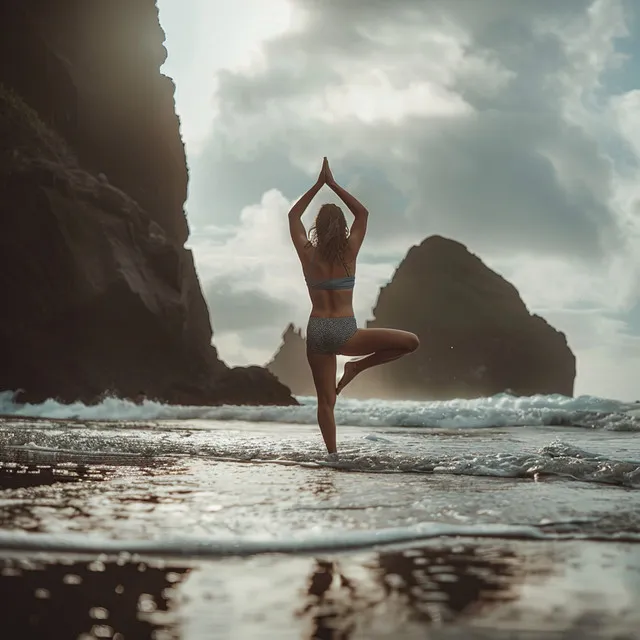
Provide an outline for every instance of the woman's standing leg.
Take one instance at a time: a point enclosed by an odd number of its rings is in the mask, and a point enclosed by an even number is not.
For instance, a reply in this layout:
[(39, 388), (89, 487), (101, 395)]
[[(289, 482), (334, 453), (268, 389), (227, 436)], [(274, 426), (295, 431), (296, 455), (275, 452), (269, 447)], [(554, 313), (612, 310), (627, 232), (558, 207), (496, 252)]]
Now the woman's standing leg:
[(336, 427), (334, 413), (334, 409), (336, 401), (336, 358), (335, 354), (316, 353), (308, 350), (307, 355), (316, 388), (318, 406), (317, 411), (318, 423), (326, 446), (329, 453), (335, 453), (337, 449), (336, 444)]

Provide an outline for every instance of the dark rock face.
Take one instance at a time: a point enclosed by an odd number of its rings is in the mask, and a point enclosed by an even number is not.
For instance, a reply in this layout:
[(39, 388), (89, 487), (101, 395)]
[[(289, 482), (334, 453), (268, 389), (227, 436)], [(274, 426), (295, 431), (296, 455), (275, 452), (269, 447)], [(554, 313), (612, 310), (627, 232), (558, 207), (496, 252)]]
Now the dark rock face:
[(0, 389), (24, 389), (23, 400), (38, 401), (53, 396), (65, 401), (91, 401), (105, 392), (132, 398), (140, 392), (170, 402), (213, 404), (225, 402), (256, 404), (294, 404), (288, 389), (262, 368), (230, 369), (219, 360), (211, 342), (211, 325), (190, 252), (183, 247), (189, 231), (183, 211), (188, 175), (175, 107), (173, 82), (158, 71), (166, 56), (155, 0), (5, 0), (0, 6), (0, 218), (4, 227), (0, 239), (0, 287), (3, 292), (3, 309), (0, 318)]
[(486, 266), (462, 244), (439, 236), (432, 236), (410, 250), (398, 268), (390, 283), (381, 289), (374, 311), (374, 320), (368, 323), (370, 328), (389, 327), (412, 331), (420, 337), (421, 345), (418, 351), (397, 361), (364, 372), (345, 391), (346, 395), (369, 397), (374, 390), (376, 397), (419, 399), (443, 399), (484, 397), (507, 391), (517, 395), (554, 394), (573, 395), (576, 362), (563, 333), (558, 332), (539, 316), (530, 314), (514, 286)]
[(307, 396), (312, 396), (316, 393), (312, 375), (306, 355), (306, 343), (301, 329), (296, 329), (293, 324), (289, 324), (282, 337), (283, 341), (279, 349), (270, 362), (265, 365), (268, 370), (275, 375), (278, 379), (289, 387), (294, 395)]
[(0, 82), (13, 89), (67, 140), (76, 153), (83, 168), (94, 174), (103, 173), (113, 185), (121, 189), (152, 215), (171, 239), (183, 244), (189, 235), (186, 220), (180, 213), (187, 194), (186, 160), (173, 100), (174, 87), (171, 79), (158, 72), (167, 55), (163, 44), (165, 37), (159, 23), (155, 0), (4, 0), (0, 12)]
[[(346, 388), (343, 394), (350, 397), (400, 399), (429, 399), (438, 400), (489, 396), (508, 391), (516, 395), (553, 394), (572, 396), (577, 364), (564, 335), (553, 328), (541, 317), (530, 314), (514, 286), (487, 267), (461, 243), (434, 235), (411, 249), (396, 271), (390, 283), (381, 289), (369, 328), (389, 327), (411, 331), (419, 336), (422, 345), (416, 352), (399, 360), (365, 371)], [(284, 343), (268, 367), (296, 392), (296, 385), (303, 380), (304, 344), (302, 337), (290, 327), (284, 335)]]

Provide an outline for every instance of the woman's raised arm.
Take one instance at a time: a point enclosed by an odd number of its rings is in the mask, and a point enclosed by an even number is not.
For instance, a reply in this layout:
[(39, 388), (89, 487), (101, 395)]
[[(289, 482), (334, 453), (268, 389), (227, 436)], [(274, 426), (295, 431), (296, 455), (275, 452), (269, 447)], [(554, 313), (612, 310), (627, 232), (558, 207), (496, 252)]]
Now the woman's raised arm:
[(298, 254), (300, 254), (308, 242), (306, 230), (301, 221), (302, 216), (313, 199), (318, 192), (325, 183), (325, 165), (328, 166), (326, 156), (323, 160), (323, 164), (318, 177), (315, 183), (292, 207), (288, 214), (290, 233), (294, 246)]
[(329, 167), (328, 162), (324, 162), (323, 166), (325, 182), (343, 201), (354, 216), (354, 221), (351, 226), (349, 238), (349, 243), (352, 250), (357, 255), (366, 234), (368, 216), (368, 212), (367, 208), (345, 189), (340, 186), (335, 180)]

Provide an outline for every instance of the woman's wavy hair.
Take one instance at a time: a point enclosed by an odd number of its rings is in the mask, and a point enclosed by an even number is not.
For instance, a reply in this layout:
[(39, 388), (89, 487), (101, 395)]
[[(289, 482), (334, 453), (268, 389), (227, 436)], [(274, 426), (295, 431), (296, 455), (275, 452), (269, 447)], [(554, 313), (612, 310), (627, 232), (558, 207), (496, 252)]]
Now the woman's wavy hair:
[(326, 203), (320, 207), (314, 223), (309, 232), (309, 243), (316, 249), (323, 260), (331, 264), (340, 261), (346, 267), (345, 255), (348, 245), (349, 232), (344, 214), (339, 206), (331, 203)]

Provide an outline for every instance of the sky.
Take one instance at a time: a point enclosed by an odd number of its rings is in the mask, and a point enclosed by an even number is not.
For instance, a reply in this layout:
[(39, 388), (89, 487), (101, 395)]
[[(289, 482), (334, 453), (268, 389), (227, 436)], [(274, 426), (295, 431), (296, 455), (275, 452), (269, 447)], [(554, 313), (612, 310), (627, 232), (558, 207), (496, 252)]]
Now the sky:
[[(265, 364), (273, 355), (289, 322), (305, 327), (310, 307), (300, 267), (290, 244), (286, 214), (292, 203), (314, 182), (325, 154), (337, 180), (364, 202), (370, 212), (369, 230), (359, 261), (354, 308), (361, 327), (371, 316), (380, 286), (387, 283), (409, 248), (435, 233), (458, 240), (516, 286), (529, 309), (566, 334), (577, 361), (576, 393), (630, 400), (640, 399), (640, 20), (640, 5), (628, 0), (236, 0), (158, 0), (169, 55), (162, 71), (176, 80), (176, 103), (190, 171), (189, 197), (186, 206), (197, 269), (210, 308), (216, 348), (228, 365)], [(325, 186), (302, 219), (308, 226), (321, 202), (339, 202)]]

